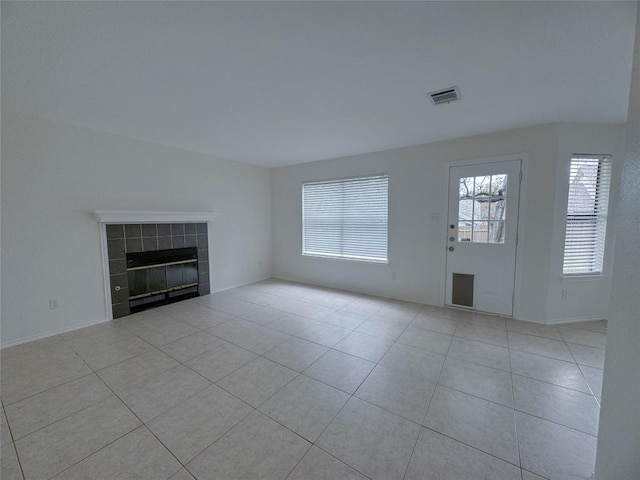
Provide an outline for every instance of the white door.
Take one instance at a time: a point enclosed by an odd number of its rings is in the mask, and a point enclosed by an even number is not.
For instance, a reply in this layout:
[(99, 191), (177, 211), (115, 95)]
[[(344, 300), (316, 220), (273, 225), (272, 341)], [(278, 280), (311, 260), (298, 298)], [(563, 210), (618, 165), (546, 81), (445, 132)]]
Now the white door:
[(449, 167), (449, 199), (447, 233), (446, 288), (445, 301), (447, 305), (507, 316), (513, 316), (513, 301), (516, 255), (519, 195), (521, 175), (521, 160)]

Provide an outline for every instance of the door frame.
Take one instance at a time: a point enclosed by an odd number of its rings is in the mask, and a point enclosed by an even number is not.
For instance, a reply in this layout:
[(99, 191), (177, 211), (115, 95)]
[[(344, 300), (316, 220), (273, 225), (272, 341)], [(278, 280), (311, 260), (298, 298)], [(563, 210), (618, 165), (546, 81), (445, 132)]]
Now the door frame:
[[(522, 277), (521, 267), (523, 259), (523, 248), (524, 240), (521, 234), (523, 230), (525, 210), (522, 206), (526, 203), (529, 155), (525, 153), (490, 157), (478, 157), (470, 159), (446, 162), (444, 163), (443, 182), (445, 186), (443, 190), (443, 204), (445, 208), (441, 218), (440, 226), (442, 230), (441, 253), (440, 291), (439, 302), (440, 307), (446, 307), (446, 279), (447, 261), (448, 233), (447, 229), (449, 208), (450, 167), (456, 167), (521, 160), (521, 171), (522, 179), (520, 183), (520, 191), (518, 207), (518, 220), (516, 224), (516, 232), (517, 238), (514, 279), (513, 316), (514, 320), (520, 318), (520, 305)], [(465, 311), (473, 311), (475, 310), (451, 306), (447, 308), (458, 308)]]

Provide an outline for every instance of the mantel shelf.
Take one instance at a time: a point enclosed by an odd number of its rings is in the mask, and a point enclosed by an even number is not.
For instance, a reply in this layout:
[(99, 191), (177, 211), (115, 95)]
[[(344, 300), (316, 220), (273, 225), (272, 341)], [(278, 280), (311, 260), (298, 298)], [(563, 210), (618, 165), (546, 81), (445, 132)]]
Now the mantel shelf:
[(154, 211), (116, 210), (94, 210), (94, 215), (99, 223), (109, 224), (154, 223), (200, 223), (209, 222), (216, 218), (218, 214), (211, 212), (176, 212)]

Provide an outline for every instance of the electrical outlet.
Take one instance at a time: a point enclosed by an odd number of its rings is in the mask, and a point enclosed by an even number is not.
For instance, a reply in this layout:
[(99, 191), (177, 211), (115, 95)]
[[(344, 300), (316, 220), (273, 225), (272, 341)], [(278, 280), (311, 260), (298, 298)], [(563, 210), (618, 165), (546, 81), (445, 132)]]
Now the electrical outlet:
[(392, 272), (392, 279), (393, 281), (397, 280), (397, 274), (396, 272)]
[(49, 299), (49, 308), (53, 310), (58, 308), (58, 300), (56, 299)]
[(565, 300), (567, 299), (567, 291), (566, 289), (562, 289), (561, 296), (562, 299)]
[(440, 214), (438, 213), (432, 213), (431, 216), (431, 220), (435, 222), (440, 220)]

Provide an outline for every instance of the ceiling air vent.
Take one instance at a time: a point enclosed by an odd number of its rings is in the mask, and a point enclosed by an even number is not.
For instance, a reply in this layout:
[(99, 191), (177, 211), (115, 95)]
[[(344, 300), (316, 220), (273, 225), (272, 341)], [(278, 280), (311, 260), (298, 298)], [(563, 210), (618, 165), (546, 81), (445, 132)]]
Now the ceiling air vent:
[(460, 94), (458, 86), (434, 92), (429, 93), (428, 95), (435, 106), (445, 103), (449, 103), (460, 99)]

